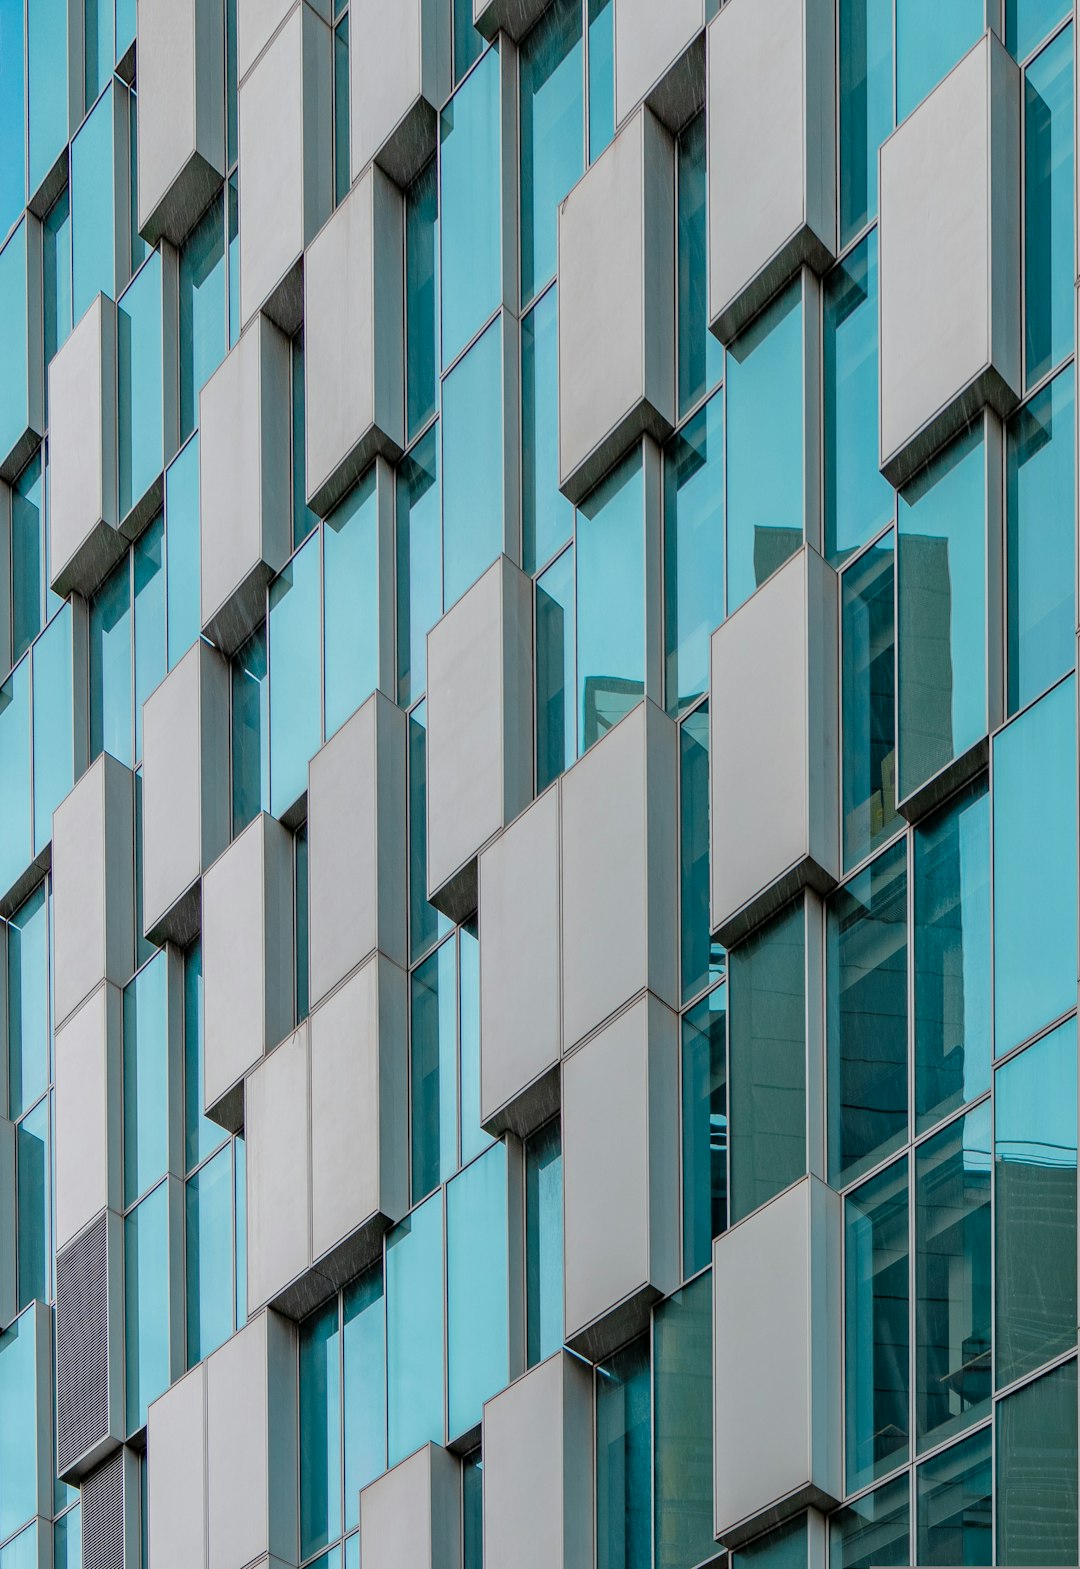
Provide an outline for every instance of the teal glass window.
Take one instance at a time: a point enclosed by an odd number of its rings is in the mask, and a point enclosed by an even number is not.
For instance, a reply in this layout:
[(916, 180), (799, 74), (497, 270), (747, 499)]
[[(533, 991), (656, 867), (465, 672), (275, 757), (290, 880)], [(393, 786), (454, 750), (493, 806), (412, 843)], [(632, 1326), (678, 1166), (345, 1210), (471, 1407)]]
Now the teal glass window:
[(105, 750), (130, 768), (133, 760), (133, 667), (130, 561), (125, 557), (96, 592), (90, 603), (90, 754), (93, 759)]
[(842, 1187), (908, 1140), (907, 897), (906, 841), (900, 841), (830, 897), (827, 910), (827, 957), (826, 976), (829, 1095), (829, 1181)]
[(187, 1366), (192, 1367), (220, 1346), (233, 1333), (235, 1306), (233, 1264), (235, 1253), (234, 1224), (234, 1178), (231, 1146), (226, 1146), (189, 1178), (186, 1187)]
[(896, 80), (897, 122), (901, 121), (926, 97), (983, 33), (986, 23), (983, 0), (953, 0), (946, 6), (936, 5), (933, 0), (896, 0)]
[(677, 138), (677, 321), (678, 405), (680, 418), (686, 415), (705, 394), (718, 384), (723, 375), (724, 359), (721, 343), (709, 329), (706, 149), (705, 113), (700, 111)]
[(841, 580), (843, 849), (844, 867), (855, 865), (875, 850), (902, 825), (896, 811), (896, 761), (895, 716), (896, 672), (894, 595), (895, 565), (895, 536), (891, 531), (846, 568)]
[(991, 1486), (991, 1429), (985, 1428), (927, 1460), (916, 1472), (917, 1563), (932, 1566), (962, 1565), (969, 1566), (991, 1565), (993, 1557)]
[(1074, 1017), (1030, 1046), (996, 1071), (994, 1147), (996, 1382), (999, 1388), (1032, 1371), (1077, 1343), (1077, 1095), (1077, 1025)]
[(18, 1318), (0, 1336), (0, 1407), (6, 1415), (0, 1426), (0, 1538), (7, 1537), (36, 1514), (38, 1505), (37, 1440), (39, 1415), (37, 1405), (37, 1379), (38, 1359), (47, 1349), (38, 1346), (35, 1314), (31, 1310)]
[(81, 1569), (82, 1557), (81, 1507), (77, 1504), (55, 1522), (53, 1541), (53, 1569)]
[(876, 229), (827, 275), (824, 290), (825, 551), (828, 560), (836, 565), (876, 535), (894, 516), (896, 494), (879, 470), (878, 397), (878, 238)]
[(72, 614), (70, 602), (66, 603), (35, 643), (32, 654), (33, 716), (33, 776), (34, 854), (39, 856), (52, 839), (52, 814), (74, 785), (74, 743)]
[(115, 61), (115, 21), (114, 0), (82, 0), (84, 23), (83, 35), (85, 104), (87, 108), (95, 101), (108, 81)]
[(664, 465), (665, 698), (668, 712), (676, 716), (692, 706), (709, 686), (710, 635), (724, 619), (724, 450), (723, 391), (719, 391), (666, 445)]
[(461, 925), (458, 932), (458, 994), (460, 1081), (460, 1164), (464, 1166), (493, 1142), (481, 1126), (480, 1045), (480, 955), (478, 926), (475, 918)]
[(170, 671), (199, 638), (201, 630), (200, 560), (199, 441), (197, 433), (185, 445), (165, 473), (166, 578), (167, 596), (167, 662)]
[(473, 8), (471, 0), (451, 0), (453, 15), (453, 51), (454, 83), (460, 82), (473, 64), (479, 57), (485, 42), (473, 25)]
[(393, 1465), (427, 1441), (444, 1442), (443, 1386), (444, 1382), (444, 1292), (442, 1194), (434, 1194), (388, 1234), (385, 1257), (387, 1314), (388, 1420), (388, 1464)]
[(1028, 66), (1024, 79), (1024, 147), (1025, 179), (1024, 250), (1025, 303), (1025, 367), (1029, 385), (1060, 362), (1071, 350), (1075, 342), (1074, 309), (1075, 255), (1073, 33), (1067, 28)]
[(727, 605), (729, 615), (803, 544), (804, 497), (803, 308), (801, 283), (797, 280), (764, 310), (729, 347), (727, 358)]
[(683, 1275), (690, 1278), (711, 1262), (713, 1241), (727, 1226), (728, 1190), (727, 1050), (727, 988), (721, 984), (682, 1016), (681, 1032)]
[(8, 1116), (15, 1121), (43, 1095), (49, 1083), (49, 915), (46, 897), (46, 882), (42, 882), (17, 909), (7, 925)]
[(126, 1355), (126, 1404), (128, 1433), (132, 1433), (145, 1425), (148, 1405), (166, 1390), (170, 1382), (170, 1246), (169, 1181), (162, 1182), (124, 1218), (125, 1256), (124, 1267)]
[(442, 448), (444, 595), (446, 607), (453, 605), (497, 557), (504, 546), (504, 523), (503, 320), (501, 316), (490, 325), (442, 383)]
[(839, 194), (840, 244), (845, 247), (877, 213), (878, 147), (893, 128), (893, 9), (871, 0), (839, 0)]
[(317, 697), (321, 684), (320, 613), (320, 540), (315, 534), (302, 546), (270, 586), (268, 600), (268, 645), (270, 732), (270, 811), (279, 818), (306, 792), (308, 763), (321, 744), (321, 719)]
[(291, 347), (291, 391), (293, 547), (298, 547), (311, 533), (319, 520), (306, 503), (305, 385), (303, 335), (301, 330), (293, 337)]
[(493, 312), (500, 300), (502, 279), (500, 169), (500, 55), (497, 47), (491, 48), (442, 112), (440, 124), (440, 197), (442, 366), (448, 367)]
[(18, 1252), (17, 1259), (18, 1308), (20, 1312), (35, 1299), (44, 1302), (49, 1300), (51, 1267), (50, 1226), (51, 1202), (50, 1190), (49, 1099), (43, 1098), (16, 1127), (16, 1164)]
[(114, 82), (119, 112), (127, 118), (128, 150), (128, 166), (116, 183), (119, 191), (126, 182), (129, 253), (123, 260), (126, 276), (132, 277), (151, 253), (151, 247), (139, 233), (138, 214), (138, 166), (137, 96), (133, 85), (129, 90), (119, 80)]
[(5, 455), (17, 448), (24, 439), (30, 423), (28, 400), (28, 377), (29, 363), (27, 295), (27, 227), (24, 219), (0, 250), (0, 361), (5, 369), (0, 381), (0, 449)]
[(902, 800), (975, 744), (987, 731), (986, 570), (986, 464), (982, 425), (976, 425), (954, 442), (901, 492), (899, 501), (898, 568), (899, 795)]
[(34, 1522), (0, 1550), (0, 1569), (34, 1569), (40, 1563), (38, 1533), (40, 1524), (43, 1532), (47, 1531), (47, 1522)]
[(458, 1438), (480, 1424), (483, 1403), (509, 1382), (509, 1267), (507, 1150), (501, 1141), (457, 1175), (446, 1189), (447, 1258), (448, 1438)]
[(1007, 46), (1018, 61), (1026, 59), (1035, 48), (1071, 10), (1069, 0), (1005, 0), (1005, 38)]
[(138, 973), (123, 991), (124, 1142), (124, 1202), (129, 1206), (164, 1175), (169, 1165), (169, 1110), (170, 1058), (167, 965), (165, 952), (161, 952)]
[(683, 1569), (705, 1561), (716, 1550), (713, 1523), (712, 1274), (702, 1276), (661, 1304), (656, 1310), (653, 1327), (654, 1437), (654, 1569)]
[(350, 185), (350, 126), (349, 17), (346, 13), (334, 27), (334, 78), (333, 101), (334, 145), (334, 205), (340, 204), (348, 193)]
[(305, 821), (295, 831), (293, 842), (294, 877), (293, 898), (294, 971), (294, 1016), (297, 1023), (303, 1022), (309, 1011), (309, 944), (308, 921), (309, 899), (307, 825)]
[(300, 1555), (304, 1560), (342, 1535), (342, 1379), (339, 1301), (337, 1296), (300, 1325), (299, 1373), (300, 1489)]
[(160, 513), (139, 538), (132, 550), (134, 589), (134, 666), (135, 688), (134, 739), (136, 760), (142, 757), (142, 705), (167, 674), (167, 602), (165, 572), (164, 518)]
[(198, 424), (199, 392), (223, 359), (227, 348), (224, 198), (219, 192), (181, 247), (179, 254), (179, 334), (180, 440), (184, 441)]
[(452, 937), (413, 971), (411, 978), (411, 1149), (413, 1202), (423, 1199), (458, 1168), (457, 986), (456, 943)]
[(724, 973), (724, 949), (712, 939), (709, 905), (709, 719), (707, 700), (687, 716), (680, 727), (679, 762), (680, 932), (682, 997), (685, 1002), (696, 995), (709, 983)]
[[(0, 233), (6, 233), (19, 216), (25, 204), (26, 188), (24, 66), (24, 0), (0, 0), (0, 31), (9, 43), (4, 52), (3, 68), (0, 72), (0, 142), (8, 152), (0, 162)], [(6, 312), (0, 312), (0, 321), (5, 320)]]
[(127, 91), (113, 82), (96, 103), (71, 142), (72, 300), (72, 321), (77, 323), (100, 291), (114, 299), (121, 260), (116, 254), (115, 189), (116, 156), (115, 136), (121, 113), (127, 114), (126, 100), (122, 106), (117, 94)]
[(10, 888), (29, 864), (31, 845), (31, 731), (29, 659), (23, 658), (0, 688), (0, 885)]
[(808, 1540), (807, 1515), (801, 1514), (749, 1542), (731, 1554), (732, 1569), (806, 1569), (808, 1562)]
[(67, 0), (34, 0), (27, 7), (28, 114), (29, 126), (28, 153), (29, 192), (33, 193), (41, 186), (68, 140), (67, 61)]
[(553, 285), (522, 320), (521, 331), (522, 423), (522, 526), (525, 569), (531, 573), (548, 561), (573, 534), (574, 508), (559, 490), (558, 423), (558, 397), (557, 290)]
[(984, 1103), (917, 1147), (915, 1154), (915, 1419), (918, 1450), (938, 1444), (989, 1414), (992, 1385), (991, 1356), (991, 1131), (989, 1102)]
[(595, 1378), (596, 1494), (596, 1569), (651, 1569), (652, 1498), (650, 1357), (648, 1336), (642, 1336), (597, 1367)]
[(997, 956), (994, 980), (994, 1051), (999, 1056), (1076, 1005), (1077, 863), (1076, 686), (1072, 677), (1055, 688), (996, 735), (993, 744), (994, 951)]
[(127, 52), (135, 42), (136, 32), (136, 0), (115, 0), (115, 57), (118, 65), (122, 62)]
[(45, 550), (42, 461), (40, 448), (23, 469), (11, 490), (10, 505), (11, 636), (13, 661), (18, 661), (41, 629)]
[(359, 1490), (382, 1473), (386, 1466), (386, 1334), (382, 1266), (379, 1262), (346, 1288), (342, 1296), (344, 1405), (345, 1527), (346, 1531), (358, 1525)]
[(1007, 686), (1009, 714), (1018, 711), (1076, 665), (1075, 516), (1075, 372), (1070, 365), (1035, 395), (1009, 422), (1007, 438), (1006, 492), (1007, 504)]
[(644, 692), (645, 658), (645, 488), (642, 450), (640, 446), (607, 477), (578, 509), (576, 533), (577, 660), (578, 740), (582, 753), (600, 739), (639, 701)]
[(426, 704), (419, 704), (409, 716), (408, 761), (409, 868), (409, 929), (410, 957), (413, 962), (420, 957), (452, 927), (449, 919), (427, 902), (426, 893), (427, 838), (426, 823)]
[(1080, 1550), (1077, 1527), (1077, 1363), (1075, 1359), (1012, 1394), (996, 1407), (996, 1563), (1005, 1566), (1035, 1563), (1047, 1566), (1073, 1565)]
[(519, 48), (521, 263), (521, 302), (527, 305), (555, 274), (557, 263), (557, 218), (559, 205), (584, 170), (584, 84), (582, 64), (582, 0), (555, 0), (528, 33)]
[(845, 1405), (847, 1488), (854, 1492), (909, 1458), (909, 1334), (908, 1165), (906, 1156), (876, 1175), (849, 1196), (845, 1205)]
[(478, 1447), (462, 1459), (462, 1551), (463, 1569), (483, 1569), (483, 1493), (482, 1484), (483, 1462), (481, 1451)]
[(231, 662), (231, 687), (232, 831), (235, 838), (262, 811), (269, 810), (269, 686), (267, 672), (266, 630), (264, 623), (244, 643)]
[(398, 700), (404, 707), (415, 701), (426, 689), (426, 636), (443, 611), (441, 528), (441, 496), (438, 480), (438, 429), (430, 429), (398, 466), (396, 487)]
[(990, 805), (985, 780), (971, 786), (917, 828), (913, 838), (915, 1123), (918, 1134), (990, 1087)]
[(729, 961), (729, 994), (730, 1224), (740, 1220), (802, 1176), (806, 1170), (806, 1037), (805, 914), (799, 900), (733, 949)]
[(561, 1132), (559, 1117), (554, 1118), (525, 1142), (525, 1218), (527, 1366), (532, 1367), (554, 1353), (563, 1344), (563, 1236)]
[(407, 432), (411, 441), (437, 408), (439, 257), (437, 160), (433, 157), (405, 191), (405, 296)]
[(204, 1115), (201, 944), (197, 939), (184, 953), (184, 1008), (185, 1164), (188, 1171), (208, 1157), (225, 1141), (226, 1135), (221, 1126)]
[(329, 739), (375, 689), (379, 678), (379, 538), (375, 466), (327, 518), (323, 530), (323, 615), (325, 735)]
[(574, 546), (569, 546), (537, 580), (535, 606), (536, 676), (536, 781), (538, 794), (561, 775), (576, 757), (576, 675)]
[(229, 179), (227, 189), (228, 213), (228, 238), (227, 261), (228, 283), (228, 348), (232, 348), (238, 340), (240, 329), (240, 311), (239, 282), (240, 278), (238, 177), (235, 170)]
[(57, 351), (67, 339), (72, 327), (72, 267), (70, 192), (66, 185), (50, 208), (43, 221), (42, 236), (44, 358), (46, 369)]
[(905, 1474), (833, 1514), (830, 1521), (830, 1569), (875, 1569), (888, 1565), (906, 1565), (911, 1564), (909, 1520), (909, 1480)]
[(611, 142), (614, 134), (614, 0), (588, 0), (588, 155), (590, 163), (594, 162)]

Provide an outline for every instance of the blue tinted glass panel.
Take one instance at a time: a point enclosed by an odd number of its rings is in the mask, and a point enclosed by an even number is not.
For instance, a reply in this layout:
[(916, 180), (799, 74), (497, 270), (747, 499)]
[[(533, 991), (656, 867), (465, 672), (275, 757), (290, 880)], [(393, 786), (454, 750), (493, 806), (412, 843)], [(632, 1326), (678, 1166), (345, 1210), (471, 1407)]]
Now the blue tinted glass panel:
[(27, 29), (29, 140), (28, 160), (30, 193), (35, 192), (45, 179), (65, 146), (68, 138), (67, 47), (68, 39), (67, 0), (33, 0), (27, 7)]
[(142, 705), (167, 674), (165, 548), (163, 515), (159, 515), (141, 535), (133, 549), (134, 604), (135, 714), (135, 752), (138, 759), (142, 754)]
[(198, 1164), (222, 1144), (227, 1136), (222, 1127), (204, 1116), (203, 1079), (202, 979), (201, 946), (197, 939), (184, 953), (184, 1037), (185, 1069), (185, 1167), (189, 1170)]
[(676, 716), (692, 705), (708, 689), (710, 636), (724, 618), (723, 431), (723, 394), (721, 390), (669, 443), (665, 452), (664, 592), (665, 596), (665, 687), (668, 712)]
[(435, 411), (437, 403), (439, 278), (438, 185), (437, 160), (433, 157), (407, 189), (405, 196), (405, 246), (406, 250), (405, 295), (407, 411), (407, 432), (410, 440)]
[(656, 1311), (653, 1324), (655, 1523), (654, 1569), (681, 1569), (703, 1562), (716, 1551), (713, 1530), (713, 1478), (712, 1279), (707, 1274), (666, 1300)]
[(93, 103), (108, 81), (115, 61), (114, 0), (82, 0), (84, 19), (83, 42), (84, 46), (85, 102), (87, 109)]
[(825, 538), (827, 559), (836, 564), (876, 534), (894, 516), (895, 494), (879, 470), (878, 381), (877, 229), (826, 278), (824, 302), (825, 475)]
[(126, 557), (96, 593), (90, 604), (90, 754), (92, 759), (105, 750), (129, 767), (132, 763), (132, 630), (130, 564)]
[(830, 1569), (874, 1569), (887, 1565), (901, 1566), (911, 1564), (909, 1541), (909, 1479), (906, 1474), (867, 1494), (833, 1515), (830, 1522)]
[(130, 1434), (145, 1424), (148, 1405), (166, 1389), (170, 1382), (170, 1331), (169, 1182), (163, 1182), (125, 1218), (125, 1252), (124, 1269), (125, 1297), (127, 1426)]
[(234, 1332), (233, 1255), (233, 1176), (231, 1150), (225, 1147), (186, 1183), (186, 1206), (187, 1363), (190, 1368), (210, 1354)]
[(796, 281), (731, 344), (727, 360), (728, 427), (727, 432), (727, 606), (729, 615), (802, 544), (804, 505), (803, 317), (801, 285)]
[(136, 34), (136, 0), (115, 0), (115, 57), (117, 63), (121, 62), (125, 54), (134, 42)]
[(557, 266), (557, 208), (584, 170), (584, 126), (581, 0), (555, 0), (524, 40), (519, 51), (521, 218), (521, 287), (523, 304), (527, 304), (554, 274)]
[[(38, 1569), (39, 1562), (38, 1522), (35, 1522), (0, 1550), (0, 1569)], [(43, 1531), (47, 1531), (47, 1522), (40, 1522)]]
[(708, 704), (703, 702), (681, 725), (679, 758), (680, 936), (682, 993), (684, 1002), (695, 995), (724, 972), (724, 949), (712, 938), (709, 905), (709, 733)]
[(442, 383), (442, 448), (444, 592), (446, 607), (453, 605), (497, 557), (504, 544), (503, 322), (501, 317), (492, 324)]
[(426, 901), (427, 860), (426, 799), (426, 704), (421, 704), (409, 715), (408, 768), (409, 861), (409, 922), (410, 958), (414, 961), (452, 927), (449, 919)]
[(348, 192), (350, 183), (349, 20), (347, 14), (334, 29), (334, 171), (335, 205), (340, 204)]
[(24, 658), (0, 688), (0, 882), (6, 888), (11, 887), (31, 859), (31, 756), (29, 659)]
[(293, 536), (294, 547), (299, 545), (313, 530), (318, 520), (315, 513), (306, 505), (305, 396), (305, 379), (302, 334), (298, 333), (292, 341), (291, 364), (292, 397), (291, 402), (292, 426)]
[(980, 37), (986, 24), (983, 0), (952, 0), (944, 7), (933, 0), (896, 0), (896, 76), (897, 120), (901, 121), (916, 107)]
[(46, 886), (43, 882), (14, 913), (7, 928), (7, 1003), (9, 1116), (15, 1120), (45, 1092), (49, 1079), (49, 989), (48, 912), (45, 893)]
[(379, 675), (379, 548), (376, 479), (374, 466), (326, 520), (323, 532), (324, 564), (324, 672), (325, 734), (328, 739), (377, 687)]
[(429, 431), (399, 466), (396, 491), (397, 563), (397, 599), (398, 700), (404, 707), (417, 699), (426, 688), (426, 635), (443, 613), (441, 558), (441, 499), (438, 481), (438, 428)]
[(461, 1141), (460, 1164), (465, 1165), (490, 1145), (493, 1139), (481, 1127), (480, 1045), (480, 953), (477, 923), (474, 918), (460, 926), (458, 936), (458, 973)]
[(943, 1566), (961, 1564), (968, 1566), (989, 1565), (993, 1562), (991, 1433), (987, 1428), (926, 1461), (916, 1472), (918, 1545), (917, 1560), (920, 1565)]
[(1026, 374), (1031, 384), (1070, 353), (1074, 342), (1074, 298), (1075, 258), (1073, 36), (1068, 28), (1029, 66), (1024, 80), (1025, 152), (1025, 248)]
[(52, 815), (74, 784), (73, 664), (71, 605), (67, 603), (38, 640), (33, 649), (33, 770), (34, 854), (39, 854), (52, 839)]
[(357, 1526), (359, 1491), (383, 1472), (386, 1465), (386, 1334), (382, 1268), (379, 1262), (344, 1290), (342, 1299), (344, 1383), (345, 1530)]
[(569, 547), (537, 581), (535, 605), (536, 671), (536, 784), (540, 793), (570, 765), (576, 756), (576, 718), (575, 597), (574, 546)]
[(677, 140), (677, 310), (678, 396), (680, 417), (722, 378), (724, 365), (723, 348), (709, 329), (706, 151), (705, 112), (699, 113)]
[(29, 423), (28, 396), (27, 281), (26, 224), (24, 219), (0, 252), (0, 360), (5, 370), (0, 379), (0, 447), (6, 455), (23, 439)]
[(1027, 1565), (1037, 1557), (1046, 1566), (1069, 1566), (1078, 1558), (1077, 1504), (1077, 1363), (1075, 1359), (1013, 1394), (996, 1407), (996, 1563), (1003, 1566)]
[(308, 867), (307, 828), (306, 822), (297, 827), (294, 837), (294, 907), (293, 911), (294, 957), (295, 1019), (299, 1022), (306, 1018), (309, 1010)]
[[(28, 1312), (13, 1323), (0, 1337), (0, 1406), (6, 1417), (0, 1425), (0, 1535), (8, 1536), (37, 1512), (37, 1358), (44, 1349), (38, 1347), (34, 1313)], [(36, 1558), (28, 1569), (37, 1569)]]
[(321, 743), (320, 706), (316, 698), (320, 687), (320, 542), (317, 534), (308, 541), (270, 585), (268, 621), (269, 663), (271, 812), (278, 818), (306, 791), (308, 763)]
[(1077, 1299), (1077, 1026), (1072, 1018), (1003, 1065), (995, 1076), (995, 1144), (994, 1151), (996, 1278), (996, 1381), (998, 1388), (1031, 1371), (1076, 1343)]
[(907, 1157), (872, 1178), (847, 1199), (845, 1210), (845, 1360), (847, 1488), (853, 1492), (907, 1459), (909, 1439), (909, 1351), (908, 1196)]
[(473, 25), (473, 11), (472, 0), (452, 0), (453, 20), (453, 58), (455, 83), (461, 80), (472, 64), (476, 61), (484, 47), (484, 41)]
[(127, 175), (129, 238), (130, 242), (129, 275), (134, 276), (151, 252), (151, 247), (139, 234), (138, 201), (138, 171), (137, 162), (138, 152), (137, 99), (134, 87), (129, 90), (116, 83), (115, 87), (121, 112), (126, 112), (129, 156)]
[(169, 1152), (169, 1055), (167, 973), (166, 956), (163, 952), (141, 970), (123, 993), (124, 1061), (124, 1182), (125, 1204), (131, 1204), (167, 1171)]
[(412, 1198), (415, 1203), (451, 1176), (458, 1166), (457, 1004), (456, 943), (451, 938), (413, 972), (411, 979), (411, 1123)]
[(986, 466), (981, 424), (957, 440), (900, 494), (899, 509), (898, 585), (899, 795), (902, 800), (979, 740), (987, 728), (986, 602)]
[(10, 554), (12, 659), (17, 662), (39, 632), (42, 624), (42, 592), (44, 569), (43, 489), (40, 448), (20, 474), (10, 495), (11, 517)]
[(165, 473), (165, 503), (167, 578), (168, 666), (172, 669), (200, 636), (201, 623), (200, 575), (199, 468), (199, 442), (197, 434), (183, 448)]
[(840, 176), (840, 226), (842, 247), (861, 231), (877, 210), (878, 147), (893, 128), (893, 9), (874, 0), (839, 0)]
[(336, 1294), (331, 1301), (301, 1324), (299, 1361), (300, 1449), (300, 1553), (303, 1560), (341, 1535), (342, 1521), (341, 1342), (338, 1299)]
[(914, 836), (914, 902), (915, 1112), (917, 1133), (989, 1088), (990, 1054), (990, 803), (985, 781), (970, 787), (939, 813), (919, 825)]
[(1005, 0), (1005, 35), (1007, 46), (1017, 60), (1024, 60), (1031, 52), (1071, 10), (1069, 0)]
[(901, 826), (895, 810), (896, 788), (895, 702), (896, 669), (894, 596), (895, 541), (893, 532), (868, 550), (842, 574), (842, 705), (843, 849), (845, 866), (856, 865)]
[(993, 742), (994, 850), (995, 1052), (1000, 1055), (1075, 1005), (1077, 924), (1076, 749), (1076, 681), (1069, 678), (999, 733)]
[(501, 290), (500, 111), (500, 62), (498, 48), (492, 48), (442, 113), (440, 131), (441, 224), (442, 364), (448, 366), (499, 304)]
[(462, 1527), (463, 1569), (483, 1569), (483, 1491), (482, 1487), (483, 1457), (478, 1447), (462, 1459)]
[(227, 189), (228, 213), (228, 315), (229, 319), (228, 346), (233, 347), (238, 340), (240, 329), (240, 310), (239, 283), (240, 277), (238, 179), (235, 171), (230, 177)]
[(198, 423), (198, 394), (223, 358), (227, 347), (225, 238), (223, 196), (219, 194), (181, 247), (179, 255), (179, 302), (180, 440), (185, 440)]
[(1075, 532), (1074, 521), (1075, 437), (1074, 368), (1070, 366), (1032, 398), (1009, 422), (1007, 449), (1007, 652), (1008, 702), (1010, 714), (1025, 706), (1075, 665)]
[(112, 85), (95, 106), (71, 143), (72, 263), (72, 318), (76, 324), (100, 291), (113, 299), (116, 285), (117, 259), (115, 252), (114, 133), (116, 87)]
[(234, 838), (262, 811), (269, 809), (269, 685), (267, 673), (266, 630), (263, 624), (243, 645), (231, 662), (232, 692), (231, 719), (232, 785), (232, 829)]
[(681, 1026), (682, 1080), (683, 1273), (686, 1278), (709, 1266), (713, 1241), (727, 1226), (727, 1158), (728, 1136), (727, 1103), (727, 990), (720, 985), (684, 1015)]
[(644, 607), (645, 593), (645, 505), (642, 451), (640, 445), (579, 507), (576, 534), (577, 656), (578, 745), (583, 753), (612, 728), (643, 696), (645, 667)]
[(522, 420), (522, 521), (525, 570), (532, 572), (545, 563), (573, 533), (574, 510), (559, 489), (558, 427), (557, 290), (552, 286), (521, 324)]
[(49, 1101), (43, 1098), (34, 1109), (17, 1125), (16, 1136), (18, 1237), (17, 1282), (19, 1311), (36, 1299), (43, 1302), (49, 1299), (49, 1218), (50, 1210), (49, 1177), (50, 1167), (48, 1141)]
[(449, 1438), (458, 1437), (480, 1422), (483, 1402), (504, 1387), (509, 1379), (509, 1334), (508, 1185), (506, 1145), (500, 1142), (458, 1175), (447, 1187), (448, 1383)]
[(563, 1241), (561, 1141), (560, 1122), (556, 1117), (525, 1143), (525, 1210), (527, 1362), (530, 1367), (542, 1361), (559, 1349), (563, 1340)]
[(614, 0), (588, 0), (588, 73), (589, 95), (588, 122), (588, 154), (590, 163), (596, 160), (610, 143), (614, 135)]
[[(0, 233), (6, 233), (23, 208), (25, 199), (24, 6), (24, 0), (0, 0), (0, 143), (7, 151), (0, 163)], [(0, 322), (7, 312), (0, 311)]]
[(77, 1505), (55, 1522), (53, 1544), (53, 1569), (82, 1569), (82, 1551), (81, 1508)]
[(444, 1292), (442, 1194), (436, 1194), (387, 1235), (386, 1252), (388, 1394), (388, 1461), (391, 1466), (427, 1441), (442, 1443), (444, 1436), (443, 1394), (444, 1374), (443, 1337), (443, 1296)]
[(650, 1356), (647, 1335), (628, 1345), (596, 1369), (596, 1569), (650, 1569), (652, 1500)]
[(52, 205), (43, 222), (42, 238), (43, 250), (43, 311), (44, 355), (46, 368), (69, 334), (72, 326), (72, 270), (70, 198), (69, 189), (66, 185), (64, 190)]
[(247, 1323), (247, 1269), (246, 1265), (247, 1245), (246, 1206), (246, 1147), (242, 1133), (233, 1140), (235, 1195), (235, 1275), (236, 1295), (235, 1322), (239, 1327)]

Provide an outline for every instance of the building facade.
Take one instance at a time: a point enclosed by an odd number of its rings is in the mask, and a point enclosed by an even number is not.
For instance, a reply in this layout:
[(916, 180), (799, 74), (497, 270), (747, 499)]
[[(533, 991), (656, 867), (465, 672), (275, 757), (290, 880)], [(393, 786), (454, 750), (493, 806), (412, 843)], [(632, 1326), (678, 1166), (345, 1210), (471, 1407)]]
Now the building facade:
[(1078, 1546), (1077, 1034), (1078, 940), (1075, 16), (1068, 0), (143, 0), (0, 0), (0, 1569), (859, 1569), (872, 1565), (1075, 1565)]

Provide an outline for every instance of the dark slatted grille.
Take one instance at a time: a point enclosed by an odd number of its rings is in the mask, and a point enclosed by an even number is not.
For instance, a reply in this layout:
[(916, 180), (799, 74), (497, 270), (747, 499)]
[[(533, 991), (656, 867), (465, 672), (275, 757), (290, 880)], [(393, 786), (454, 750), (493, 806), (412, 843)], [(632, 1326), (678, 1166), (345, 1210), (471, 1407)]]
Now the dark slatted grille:
[(105, 1215), (57, 1256), (56, 1315), (57, 1437), (58, 1464), (61, 1474), (108, 1434), (108, 1281), (107, 1224)]
[(124, 1569), (123, 1553), (124, 1537), (123, 1463), (121, 1454), (117, 1453), (86, 1479), (81, 1489), (82, 1521), (82, 1569)]

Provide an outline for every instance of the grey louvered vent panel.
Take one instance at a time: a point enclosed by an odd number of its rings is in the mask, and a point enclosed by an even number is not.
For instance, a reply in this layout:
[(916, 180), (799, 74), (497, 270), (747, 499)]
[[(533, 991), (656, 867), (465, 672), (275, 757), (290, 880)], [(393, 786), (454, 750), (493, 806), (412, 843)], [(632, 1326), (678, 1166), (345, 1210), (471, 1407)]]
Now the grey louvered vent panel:
[(57, 1444), (58, 1464), (61, 1475), (107, 1435), (109, 1416), (107, 1219), (105, 1215), (57, 1256), (56, 1309)]
[(124, 1537), (123, 1454), (119, 1452), (86, 1479), (81, 1490), (82, 1534), (82, 1569), (124, 1569), (123, 1551)]

